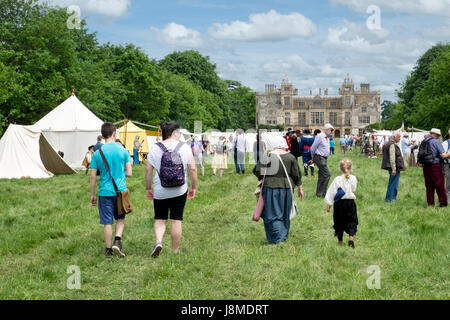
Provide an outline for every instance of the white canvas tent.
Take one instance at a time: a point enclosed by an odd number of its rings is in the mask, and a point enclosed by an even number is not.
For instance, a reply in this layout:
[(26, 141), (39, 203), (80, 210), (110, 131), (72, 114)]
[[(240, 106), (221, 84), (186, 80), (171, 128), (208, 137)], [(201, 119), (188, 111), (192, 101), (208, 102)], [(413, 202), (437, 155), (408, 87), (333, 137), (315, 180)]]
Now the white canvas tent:
[(35, 124), (43, 133), (50, 144), (55, 150), (64, 152), (64, 158), (69, 165), (74, 168), (82, 168), (82, 162), (89, 146), (95, 144), (97, 140), (97, 136), (101, 135), (101, 127), (104, 122), (96, 116), (73, 94), (73, 95), (45, 116)]
[(42, 134), (41, 130), (35, 126), (30, 126), (10, 125), (4, 134), (0, 141), (0, 179), (40, 178), (49, 178), (56, 174), (74, 174), (76, 173), (57, 153), (50, 145)]

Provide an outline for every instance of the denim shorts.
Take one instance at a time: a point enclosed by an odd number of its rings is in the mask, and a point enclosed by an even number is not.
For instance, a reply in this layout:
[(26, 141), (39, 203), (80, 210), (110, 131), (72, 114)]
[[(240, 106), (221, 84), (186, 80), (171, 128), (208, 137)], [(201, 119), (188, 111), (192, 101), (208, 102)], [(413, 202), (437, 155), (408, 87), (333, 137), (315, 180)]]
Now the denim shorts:
[(109, 197), (99, 196), (98, 199), (98, 204), (100, 219), (100, 224), (105, 225), (112, 225), (113, 223), (113, 217), (116, 221), (119, 220), (125, 219), (125, 215), (119, 215), (118, 212), (117, 201), (117, 197), (115, 196)]

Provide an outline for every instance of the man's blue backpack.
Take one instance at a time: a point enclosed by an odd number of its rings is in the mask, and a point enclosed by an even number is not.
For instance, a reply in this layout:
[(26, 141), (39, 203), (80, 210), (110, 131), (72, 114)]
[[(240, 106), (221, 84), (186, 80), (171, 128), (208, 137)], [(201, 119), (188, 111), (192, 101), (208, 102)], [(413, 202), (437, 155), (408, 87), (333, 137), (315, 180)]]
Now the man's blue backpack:
[(163, 150), (163, 155), (161, 159), (161, 163), (159, 175), (162, 187), (168, 188), (175, 187), (183, 186), (185, 183), (185, 172), (184, 167), (181, 156), (178, 151), (180, 150), (184, 143), (180, 142), (177, 146), (173, 152), (168, 151), (166, 147), (161, 143), (156, 143)]

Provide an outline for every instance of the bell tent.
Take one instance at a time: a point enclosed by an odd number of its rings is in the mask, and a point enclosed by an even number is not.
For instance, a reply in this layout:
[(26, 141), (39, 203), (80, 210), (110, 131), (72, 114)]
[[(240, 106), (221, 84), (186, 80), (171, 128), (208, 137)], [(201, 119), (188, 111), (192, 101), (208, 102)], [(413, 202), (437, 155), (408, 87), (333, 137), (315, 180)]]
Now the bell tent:
[(49, 178), (54, 176), (54, 174), (77, 174), (57, 153), (50, 145), (38, 127), (34, 126), (24, 126), (11, 124), (6, 131), (0, 141), (0, 179), (42, 178)]
[(45, 116), (35, 124), (42, 132), (52, 147), (57, 151), (62, 151), (64, 154), (64, 158), (69, 165), (74, 168), (82, 168), (82, 163), (89, 146), (95, 144), (99, 135), (101, 135), (101, 128), (103, 121), (93, 114), (74, 94), (65, 101)]

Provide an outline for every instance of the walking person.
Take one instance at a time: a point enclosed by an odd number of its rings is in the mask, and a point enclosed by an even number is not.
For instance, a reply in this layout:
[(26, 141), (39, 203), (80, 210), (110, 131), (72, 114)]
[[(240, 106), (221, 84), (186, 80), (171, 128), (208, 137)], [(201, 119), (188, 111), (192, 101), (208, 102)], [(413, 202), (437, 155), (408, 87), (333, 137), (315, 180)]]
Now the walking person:
[[(261, 217), (264, 222), (265, 231), (267, 240), (274, 245), (283, 242), (288, 238), (290, 227), (290, 215), (292, 207), (293, 197), (293, 191), (296, 186), (299, 188), (298, 195), (303, 200), (303, 192), (301, 179), (301, 175), (298, 163), (293, 155), (288, 152), (288, 146), (284, 137), (278, 136), (271, 137), (270, 146), (272, 150), (264, 160), (257, 163), (253, 171), (259, 180), (265, 179), (261, 194), (264, 200), (264, 208)], [(286, 175), (286, 171), (289, 177), (289, 181)]]
[(255, 164), (262, 160), (263, 154), (265, 153), (266, 149), (266, 143), (262, 140), (260, 135), (258, 133), (256, 136), (256, 140), (253, 145), (253, 151)]
[(302, 158), (303, 162), (305, 176), (307, 177), (308, 175), (308, 168), (310, 168), (312, 178), (313, 176), (314, 178), (314, 165), (312, 161), (312, 158), (310, 150), (312, 145), (313, 145), (315, 139), (316, 138), (311, 135), (311, 133), (310, 129), (306, 129), (305, 128), (303, 137), (301, 138), (299, 147), (302, 154)]
[[(105, 144), (97, 151), (93, 155), (90, 168), (91, 168), (90, 184), (91, 196), (91, 205), (94, 206), (98, 205), (100, 220), (100, 224), (104, 225), (104, 238), (106, 246), (105, 253), (106, 258), (112, 257), (113, 254), (119, 257), (125, 257), (125, 253), (122, 250), (122, 244), (121, 240), (124, 229), (125, 221), (125, 215), (118, 215), (117, 196), (113, 183), (113, 179), (119, 191), (127, 191), (126, 178), (132, 176), (131, 158), (128, 152), (116, 143), (116, 128), (114, 124), (110, 123), (104, 123), (101, 128), (102, 135), (105, 140)], [(96, 185), (97, 170), (100, 170), (100, 175), (98, 197), (98, 201), (95, 193)], [(116, 220), (114, 245), (112, 242), (112, 226)], [(109, 167), (108, 171), (106, 163)]]
[(88, 152), (86, 154), (82, 164), (86, 168), (85, 174), (86, 176), (90, 168), (91, 160), (92, 162), (92, 157), (94, 153), (94, 145), (90, 146), (89, 145)]
[(401, 141), (401, 145), (403, 157), (405, 162), (405, 167), (407, 167), (409, 163), (411, 151), (410, 145), (412, 144), (409, 141), (409, 136), (407, 132), (405, 132)]
[(335, 146), (335, 142), (332, 136), (330, 139), (330, 154), (333, 155), (334, 155)]
[[(440, 129), (433, 128), (430, 132), (430, 136), (423, 141), (419, 149), (419, 157), (418, 159), (423, 166), (423, 173), (425, 181), (427, 201), (429, 206), (434, 206), (435, 202), (435, 195), (434, 197), (435, 189), (438, 196), (440, 207), (447, 207), (448, 203), (447, 198), (447, 193), (445, 185), (444, 171), (443, 166), (444, 160), (450, 158), (450, 154), (446, 153), (442, 145), (439, 141), (441, 134)], [(423, 154), (431, 160), (429, 161), (424, 161)], [(429, 148), (425, 148), (427, 144)]]
[(334, 131), (334, 127), (330, 124), (325, 124), (324, 131), (317, 135), (311, 148), (311, 156), (312, 154), (314, 164), (316, 164), (318, 168), (318, 181), (316, 191), (316, 197), (325, 197), (329, 181), (331, 177), (331, 174), (327, 166), (327, 160), (330, 154), (330, 145), (329, 141)]
[(296, 159), (297, 161), (300, 154), (299, 145), (299, 141), (297, 137), (297, 133), (293, 131), (290, 139), (291, 146), (290, 144), (290, 152)]
[(345, 155), (347, 148), (347, 141), (345, 137), (346, 136), (342, 136), (339, 141), (341, 152), (344, 156)]
[(142, 148), (143, 144), (144, 141), (140, 142), (139, 141), (139, 135), (136, 135), (135, 138), (133, 145), (133, 156), (134, 164), (136, 165), (140, 164), (139, 157), (139, 150)]
[(245, 163), (246, 145), (246, 141), (244, 135), (243, 135), (241, 130), (236, 131), (236, 136), (234, 146), (235, 155), (234, 156), (236, 169), (236, 173), (239, 174), (242, 172), (242, 174), (245, 174)]
[(227, 147), (226, 140), (225, 136), (221, 136), (218, 143), (214, 146), (214, 154), (212, 162), (213, 175), (216, 176), (217, 170), (218, 168), (220, 171), (220, 177), (224, 176), (223, 175), (224, 169), (227, 169)]
[(343, 245), (343, 235), (345, 231), (349, 236), (349, 240), (348, 245), (355, 249), (354, 238), (357, 231), (358, 220), (357, 213), (357, 209), (355, 201), (356, 198), (355, 193), (357, 186), (357, 180), (355, 176), (351, 175), (352, 169), (352, 162), (348, 159), (344, 159), (339, 163), (339, 168), (342, 173), (342, 175), (335, 178), (329, 188), (325, 197), (325, 200), (327, 204), (327, 212), (330, 212), (332, 204), (333, 206), (333, 215), (335, 235), (338, 239), (338, 244)]
[(404, 160), (400, 149), (398, 145), (401, 139), (401, 135), (400, 131), (396, 131), (388, 142), (384, 144), (383, 148), (382, 169), (388, 170), (389, 174), (389, 180), (386, 194), (385, 198), (385, 202), (395, 202), (397, 197), (400, 177), (400, 172), (405, 171)]
[(95, 152), (100, 148), (103, 146), (102, 140), (103, 140), (102, 134), (101, 136), (100, 134), (97, 138), (97, 142), (94, 146), (94, 152)]
[[(155, 219), (154, 225), (155, 243), (152, 251), (151, 256), (155, 258), (159, 256), (163, 246), (162, 240), (166, 230), (166, 224), (170, 214), (170, 229), (172, 244), (172, 251), (178, 254), (182, 235), (182, 224), (185, 204), (187, 200), (195, 198), (197, 187), (197, 170), (192, 152), (188, 145), (180, 141), (181, 133), (179, 125), (173, 122), (164, 122), (161, 126), (163, 141), (152, 146), (149, 153), (146, 170), (146, 199), (154, 201)], [(191, 184), (191, 188), (188, 192), (188, 168)], [(157, 171), (153, 178), (153, 170)]]
[(199, 138), (194, 138), (193, 143), (192, 141), (191, 148), (193, 153), (194, 159), (196, 164), (200, 166), (201, 170), (202, 176), (204, 176), (205, 168), (204, 170), (203, 156), (204, 148), (203, 150), (203, 145), (201, 141), (199, 141)]

